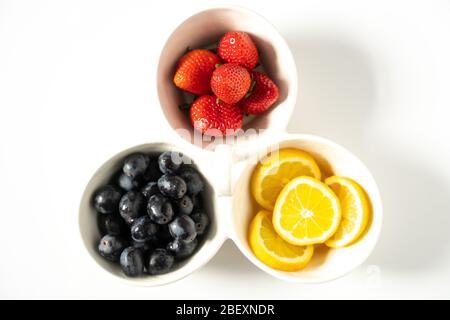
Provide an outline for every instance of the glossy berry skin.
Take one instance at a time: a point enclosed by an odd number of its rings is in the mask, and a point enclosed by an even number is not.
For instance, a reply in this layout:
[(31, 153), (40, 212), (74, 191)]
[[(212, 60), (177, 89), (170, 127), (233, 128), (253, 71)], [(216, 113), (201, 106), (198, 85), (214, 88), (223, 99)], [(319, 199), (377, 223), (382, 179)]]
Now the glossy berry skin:
[(145, 198), (149, 199), (151, 196), (160, 192), (158, 186), (157, 182), (149, 182), (142, 188), (141, 192), (144, 196)]
[(119, 205), (119, 210), (120, 214), (125, 221), (129, 224), (133, 223), (135, 219), (145, 214), (145, 198), (140, 192), (136, 191), (128, 191), (121, 199)]
[(183, 241), (176, 239), (168, 244), (167, 246), (167, 250), (174, 255), (174, 256), (176, 260), (181, 260), (186, 258), (192, 255), (197, 247), (198, 243), (197, 238), (192, 241), (187, 243)]
[(234, 63), (228, 63), (220, 66), (214, 70), (211, 80), (211, 88), (213, 92), (219, 99), (228, 104), (235, 104), (244, 97), (249, 90), (251, 85), (251, 76), (249, 72), (246, 68)]
[(124, 174), (132, 178), (134, 178), (141, 175), (145, 173), (150, 162), (150, 160), (148, 156), (144, 154), (140, 153), (136, 153), (130, 155), (126, 157), (124, 161), (123, 170)]
[(187, 242), (193, 241), (197, 237), (196, 227), (194, 221), (190, 217), (186, 215), (182, 215), (173, 220), (169, 225), (169, 230), (171, 235), (176, 239)]
[(279, 96), (279, 92), (278, 88), (275, 84), (266, 74), (259, 72), (253, 72), (253, 77), (255, 84), (252, 91), (248, 97), (240, 101), (239, 105), (242, 107), (243, 111), (247, 114), (258, 114), (264, 112), (270, 108), (277, 100)]
[(133, 178), (122, 173), (119, 177), (118, 180), (118, 184), (123, 190), (128, 191), (139, 188), (141, 184), (141, 179), (140, 181), (139, 177)]
[(144, 271), (144, 258), (143, 253), (141, 250), (132, 246), (124, 249), (120, 256), (120, 263), (122, 270), (126, 276), (133, 277), (141, 276)]
[(148, 273), (152, 275), (157, 275), (166, 273), (171, 270), (174, 264), (174, 257), (164, 249), (159, 248), (161, 249), (157, 249), (150, 255), (147, 267)]
[(118, 211), (118, 206), (122, 195), (120, 191), (115, 187), (111, 185), (107, 185), (97, 190), (94, 196), (93, 203), (94, 201), (94, 206), (98, 213), (107, 214), (114, 213)]
[(203, 235), (206, 231), (210, 223), (210, 220), (208, 215), (203, 212), (199, 211), (192, 214), (191, 217), (195, 224), (197, 235)]
[(175, 202), (176, 204), (177, 211), (178, 215), (187, 215), (191, 214), (194, 208), (194, 205), (192, 200), (189, 196), (185, 195), (180, 199)]
[(183, 164), (183, 154), (175, 152), (167, 151), (162, 153), (161, 153), (159, 157), (158, 158), (158, 163), (160, 171), (165, 174), (175, 174)]
[(196, 95), (204, 94), (210, 92), (210, 80), (216, 64), (220, 63), (219, 57), (214, 53), (208, 50), (199, 49), (190, 51), (181, 57), (177, 64), (173, 81), (177, 87), (183, 90)]
[(154, 236), (155, 236), (158, 230), (158, 225), (157, 225), (153, 223), (148, 215), (146, 215), (135, 219), (135, 220), (131, 226), (131, 236), (134, 241), (142, 242), (149, 241)]
[(164, 196), (160, 194), (155, 194), (149, 198), (147, 208), (147, 212), (151, 220), (156, 223), (161, 225), (169, 223), (172, 219), (174, 215), (174, 211), (173, 210), (172, 205), (168, 199)]
[(187, 193), (187, 188), (186, 184), (184, 180), (178, 176), (170, 175), (164, 174), (166, 175), (161, 176), (158, 182), (158, 187), (160, 191), (163, 195), (167, 196), (173, 199), (180, 199)]
[(190, 119), (193, 126), (196, 130), (205, 135), (213, 136), (234, 135), (242, 126), (243, 118), (243, 114), (239, 106), (227, 104), (222, 101), (217, 101), (216, 97), (209, 95), (203, 95), (196, 99), (191, 106), (190, 111)]
[(217, 51), (218, 54), (223, 61), (229, 63), (235, 63), (245, 67), (251, 70), (257, 65), (259, 57), (257, 48), (252, 39), (247, 33), (240, 31), (232, 31), (226, 33), (220, 40), (218, 44)]
[(110, 261), (118, 261), (121, 253), (126, 246), (127, 246), (127, 242), (122, 237), (118, 236), (108, 235), (104, 235), (100, 241), (98, 247), (98, 251), (101, 256)]
[(120, 235), (124, 235), (127, 231), (127, 227), (123, 219), (119, 216), (115, 214), (101, 214), (103, 215), (98, 215), (98, 227), (100, 231), (101, 234), (103, 235), (107, 234), (115, 236)]
[(181, 169), (179, 173), (179, 176), (186, 182), (187, 190), (187, 194), (191, 195), (195, 195), (203, 191), (204, 189), (204, 184), (203, 179), (199, 173), (194, 167), (186, 165), (184, 165)]

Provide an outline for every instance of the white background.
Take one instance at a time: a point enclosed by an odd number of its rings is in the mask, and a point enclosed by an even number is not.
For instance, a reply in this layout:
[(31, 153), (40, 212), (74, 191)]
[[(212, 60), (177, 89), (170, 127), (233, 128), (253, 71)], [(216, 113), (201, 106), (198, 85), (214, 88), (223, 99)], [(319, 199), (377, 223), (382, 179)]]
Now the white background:
[(232, 243), (227, 242), (217, 256), (205, 267), (180, 282), (159, 288), (138, 288), (123, 284), (99, 269), (85, 251), (79, 238), (77, 213), (81, 192), (94, 170), (113, 154), (133, 145), (152, 140), (162, 140), (170, 133), (158, 105), (155, 80), (159, 51), (170, 33), (184, 18), (216, 1), (78, 1), (0, 1), (0, 298), (134, 298), (141, 299), (233, 298), (298, 299), (321, 298), (450, 298), (450, 1), (280, 1), (249, 1), (240, 3), (262, 14), (276, 26), (291, 46), (299, 70), (300, 92), (297, 108), (288, 128), (289, 132), (314, 133), (331, 139), (350, 149), (364, 161), (372, 171), (381, 189), (385, 210), (384, 225), (379, 245), (365, 264), (344, 278), (322, 285), (295, 285), (272, 279), (247, 262)]

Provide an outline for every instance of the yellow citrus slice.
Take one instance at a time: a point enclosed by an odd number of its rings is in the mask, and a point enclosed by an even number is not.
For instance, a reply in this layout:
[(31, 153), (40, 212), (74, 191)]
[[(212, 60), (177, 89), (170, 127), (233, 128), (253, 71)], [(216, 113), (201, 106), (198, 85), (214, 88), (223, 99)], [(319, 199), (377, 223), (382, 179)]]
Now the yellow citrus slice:
[(299, 177), (294, 179), (285, 186), (280, 193), (275, 205), (273, 216), (273, 223), (275, 231), (286, 241), (295, 245), (308, 245), (312, 244), (323, 243), (327, 240), (334, 234), (338, 227), (341, 219), (341, 210), (339, 200), (332, 190), (325, 184), (318, 180), (310, 177)]
[(263, 210), (258, 213), (251, 222), (249, 229), (249, 243), (256, 257), (265, 264), (275, 269), (286, 271), (296, 271), (305, 267), (311, 259), (313, 254), (314, 248), (313, 246), (295, 246), (288, 243), (278, 236), (273, 227), (271, 213)]
[(325, 182), (335, 193), (339, 198), (341, 206), (342, 218), (339, 227), (333, 236), (325, 242), (326, 245), (333, 248), (339, 248), (347, 246), (355, 242), (359, 238), (366, 228), (369, 218), (370, 212), (369, 201), (362, 187), (352, 180), (348, 178), (336, 176), (333, 176), (326, 179)]
[(251, 181), (251, 191), (256, 201), (264, 208), (269, 210), (273, 209), (277, 198), (282, 188), (294, 178), (301, 176), (310, 176), (320, 180), (321, 173), (319, 168), (314, 159), (307, 153), (301, 150), (288, 148), (290, 149), (282, 149), (269, 155), (262, 163), (259, 163), (253, 173)]

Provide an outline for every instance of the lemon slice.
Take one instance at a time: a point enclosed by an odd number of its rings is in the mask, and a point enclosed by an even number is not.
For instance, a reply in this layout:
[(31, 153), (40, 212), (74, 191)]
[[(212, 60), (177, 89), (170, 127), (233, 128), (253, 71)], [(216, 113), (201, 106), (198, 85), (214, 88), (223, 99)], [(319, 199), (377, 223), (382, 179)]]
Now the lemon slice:
[(354, 181), (348, 178), (336, 176), (333, 176), (326, 179), (325, 183), (333, 190), (340, 200), (342, 216), (341, 222), (335, 234), (331, 238), (326, 241), (326, 245), (333, 248), (339, 248), (347, 246), (355, 242), (359, 238), (366, 228), (369, 218), (370, 212), (369, 205), (369, 201), (363, 189)]
[(277, 198), (282, 188), (294, 178), (301, 176), (310, 176), (320, 180), (321, 174), (319, 167), (311, 156), (305, 152), (297, 149), (282, 149), (277, 152), (273, 153), (266, 158), (263, 163), (259, 163), (254, 172), (251, 181), (251, 191), (256, 201), (264, 208), (269, 210), (273, 209)]
[(267, 211), (260, 211), (254, 218), (251, 223), (249, 229), (249, 243), (256, 257), (265, 264), (275, 269), (286, 271), (296, 271), (305, 267), (311, 259), (313, 254), (314, 249), (313, 246), (295, 246), (288, 243), (278, 236), (273, 227), (271, 213)]
[(308, 245), (312, 244), (323, 243), (327, 240), (334, 234), (338, 227), (341, 219), (341, 210), (339, 200), (332, 190), (325, 184), (318, 180), (310, 177), (299, 177), (294, 179), (286, 185), (280, 193), (275, 205), (273, 216), (273, 223), (275, 231), (286, 241), (295, 245)]

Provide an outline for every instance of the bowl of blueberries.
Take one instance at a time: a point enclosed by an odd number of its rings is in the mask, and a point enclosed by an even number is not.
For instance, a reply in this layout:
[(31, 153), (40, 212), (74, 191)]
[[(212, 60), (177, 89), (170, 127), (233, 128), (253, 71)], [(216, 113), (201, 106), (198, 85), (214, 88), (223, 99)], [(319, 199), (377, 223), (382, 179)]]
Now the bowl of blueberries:
[(99, 266), (121, 279), (138, 284), (155, 286), (179, 280), (207, 263), (219, 249), (225, 238), (220, 229), (215, 212), (215, 195), (208, 178), (202, 172), (193, 158), (188, 156), (173, 145), (161, 143), (140, 145), (124, 151), (112, 157), (96, 171), (86, 187), (82, 197), (79, 214), (79, 226), (83, 242), (89, 253)]

